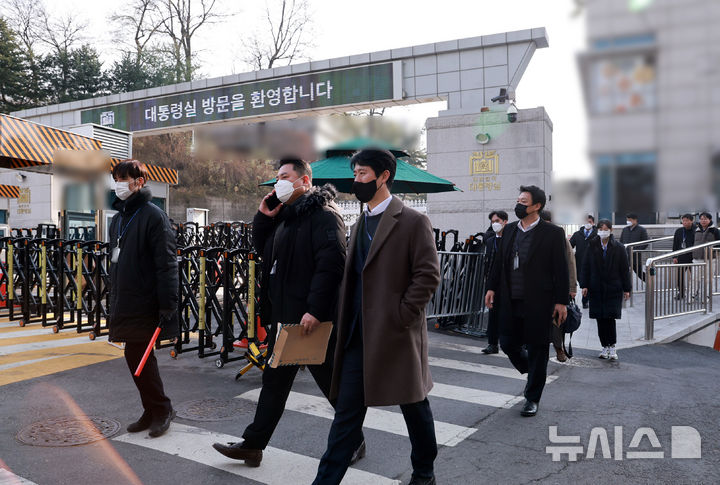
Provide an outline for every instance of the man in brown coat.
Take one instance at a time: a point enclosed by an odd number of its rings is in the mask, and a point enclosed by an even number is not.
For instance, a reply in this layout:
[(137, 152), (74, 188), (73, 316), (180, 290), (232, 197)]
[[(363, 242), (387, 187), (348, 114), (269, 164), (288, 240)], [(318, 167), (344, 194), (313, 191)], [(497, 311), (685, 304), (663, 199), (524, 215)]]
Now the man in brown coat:
[(435, 484), (433, 465), (437, 452), (433, 418), (427, 396), (433, 385), (428, 365), (428, 342), (425, 314), (425, 308), (439, 282), (439, 262), (431, 226), (427, 217), (407, 207), (389, 192), (397, 169), (395, 157), (387, 150), (367, 149), (356, 154), (350, 162), (356, 176), (352, 191), (367, 207), (352, 230), (339, 300), (338, 333), (330, 398), (336, 400), (335, 415), (328, 439), (328, 447), (321, 460), (314, 484), (339, 484), (347, 470), (353, 453), (361, 441), (361, 430), (368, 406), (400, 405), (407, 426), (412, 447), (413, 485)]

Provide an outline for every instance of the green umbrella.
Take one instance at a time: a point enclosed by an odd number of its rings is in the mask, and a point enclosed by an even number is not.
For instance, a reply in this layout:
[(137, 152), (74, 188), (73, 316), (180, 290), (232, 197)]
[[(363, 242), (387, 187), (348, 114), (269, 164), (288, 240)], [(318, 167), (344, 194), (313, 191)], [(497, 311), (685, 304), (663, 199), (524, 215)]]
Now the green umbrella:
[[(358, 138), (330, 148), (326, 152), (328, 157), (311, 164), (314, 185), (319, 186), (329, 183), (333, 184), (340, 192), (351, 193), (351, 189), (354, 178), (354, 174), (350, 167), (350, 158), (356, 151), (370, 146), (387, 149), (397, 156), (408, 157), (408, 154), (400, 150), (392, 149), (385, 144), (368, 139)], [(422, 170), (398, 158), (395, 178), (391, 189), (391, 193), (433, 193), (455, 191), (461, 191), (453, 183)], [(260, 184), (264, 186), (273, 186), (277, 180), (273, 179)]]

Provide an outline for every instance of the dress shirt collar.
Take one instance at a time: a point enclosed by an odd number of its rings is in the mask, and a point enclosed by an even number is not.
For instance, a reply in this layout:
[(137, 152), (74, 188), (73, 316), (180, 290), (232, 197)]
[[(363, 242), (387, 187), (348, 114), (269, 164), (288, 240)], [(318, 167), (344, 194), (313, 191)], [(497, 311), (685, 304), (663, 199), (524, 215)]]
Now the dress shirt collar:
[(541, 219), (539, 216), (538, 219), (526, 228), (523, 227), (522, 221), (518, 221), (518, 228), (524, 232), (527, 232), (531, 230), (538, 225), (538, 224)]
[(383, 213), (387, 208), (392, 200), (392, 194), (386, 198), (386, 199), (379, 203), (376, 207), (371, 210), (369, 209), (369, 205), (365, 204), (364, 211), (369, 216), (375, 216)]

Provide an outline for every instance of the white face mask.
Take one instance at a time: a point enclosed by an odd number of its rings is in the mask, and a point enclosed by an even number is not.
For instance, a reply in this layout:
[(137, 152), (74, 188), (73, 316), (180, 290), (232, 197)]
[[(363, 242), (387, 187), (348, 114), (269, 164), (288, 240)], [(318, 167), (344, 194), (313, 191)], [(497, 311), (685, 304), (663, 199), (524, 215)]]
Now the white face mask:
[(294, 183), (287, 180), (278, 180), (275, 185), (275, 193), (278, 198), (282, 203), (286, 203), (292, 196), (295, 190)]
[(593, 228), (592, 224), (588, 222), (589, 223), (586, 223), (584, 227), (585, 227), (586, 230), (589, 230)]
[(610, 237), (611, 233), (611, 231), (609, 230), (599, 230), (598, 232), (598, 236), (602, 239), (606, 239)]
[(118, 198), (124, 201), (124, 200), (128, 199), (133, 192), (129, 188), (129, 182), (116, 182), (115, 192)]
[(632, 221), (628, 220), (626, 221), (626, 225), (630, 226), (631, 224), (632, 226)]
[(498, 222), (493, 222), (491, 226), (492, 226), (492, 228), (495, 233), (499, 233), (503, 228), (503, 224), (502, 224)]

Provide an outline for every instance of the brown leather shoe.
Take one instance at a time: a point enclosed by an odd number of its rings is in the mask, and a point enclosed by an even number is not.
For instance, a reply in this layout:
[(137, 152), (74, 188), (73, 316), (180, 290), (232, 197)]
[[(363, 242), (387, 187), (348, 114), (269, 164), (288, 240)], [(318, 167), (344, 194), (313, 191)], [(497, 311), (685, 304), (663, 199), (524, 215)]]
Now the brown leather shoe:
[(245, 464), (251, 467), (259, 467), (261, 463), (263, 455), (263, 450), (257, 449), (243, 448), (243, 443), (237, 443), (231, 442), (226, 444), (216, 443), (212, 445), (215, 450), (229, 458), (239, 460), (243, 460)]
[(560, 347), (555, 347), (556, 352), (557, 356), (557, 360), (560, 362), (564, 362), (567, 361), (567, 356), (563, 349)]

